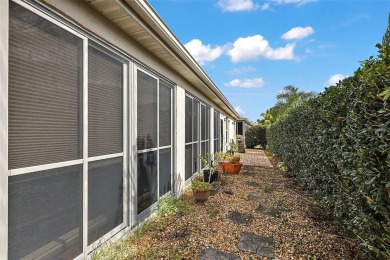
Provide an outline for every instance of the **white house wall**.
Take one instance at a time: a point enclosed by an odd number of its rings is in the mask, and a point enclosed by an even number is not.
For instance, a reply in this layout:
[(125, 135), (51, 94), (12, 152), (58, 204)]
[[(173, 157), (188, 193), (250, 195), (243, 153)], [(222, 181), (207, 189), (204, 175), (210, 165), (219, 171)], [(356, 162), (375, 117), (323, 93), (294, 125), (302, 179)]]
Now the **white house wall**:
[[(124, 64), (125, 74), (129, 76), (124, 78), (124, 129), (123, 136), (124, 150), (123, 155), (125, 174), (123, 187), (125, 194), (124, 199), (124, 225), (120, 226), (106, 234), (103, 240), (108, 239), (116, 234), (124, 235), (124, 231), (130, 230), (136, 226), (138, 219), (134, 213), (137, 206), (137, 141), (136, 137), (137, 119), (137, 94), (135, 84), (138, 62), (148, 69), (151, 73), (155, 73), (167, 79), (174, 84), (172, 88), (173, 94), (172, 98), (173, 106), (172, 130), (173, 134), (172, 147), (173, 190), (177, 196), (182, 193), (185, 188), (185, 101), (186, 93), (189, 93), (210, 106), (209, 117), (210, 132), (209, 140), (211, 154), (214, 150), (214, 108), (221, 112), (220, 118), (224, 120), (222, 142), (227, 142), (235, 138), (235, 121), (227, 118), (224, 112), (230, 110), (225, 107), (218, 106), (215, 102), (158, 58), (152, 54), (136, 41), (132, 39), (109, 20), (84, 1), (68, 1), (48, 0), (44, 2), (53, 10), (76, 24), (82, 33), (86, 31), (92, 34), (98, 39), (105, 42), (111, 47), (110, 51), (117, 51), (126, 55)], [(0, 1), (0, 56), (1, 60), (0, 73), (0, 217), (0, 259), (7, 259), (8, 255), (8, 159), (8, 54), (9, 1)], [(84, 162), (83, 167), (84, 182), (83, 213), (83, 240), (87, 242), (88, 224), (87, 212), (88, 198), (84, 193), (88, 188), (88, 164)], [(86, 257), (93, 248), (84, 241), (82, 257)], [(84, 112), (84, 138), (88, 136), (88, 118)], [(85, 78), (83, 91), (88, 91), (88, 83)], [(85, 100), (83, 112), (88, 111), (88, 104)], [(88, 62), (88, 56), (84, 54), (84, 67)], [(83, 159), (88, 158), (87, 148), (85, 148)], [(88, 54), (88, 44), (84, 45), (84, 52)], [(89, 146), (86, 138), (84, 139), (84, 148)], [(88, 43), (88, 37), (84, 37), (84, 44)], [(87, 75), (88, 70), (83, 73)]]

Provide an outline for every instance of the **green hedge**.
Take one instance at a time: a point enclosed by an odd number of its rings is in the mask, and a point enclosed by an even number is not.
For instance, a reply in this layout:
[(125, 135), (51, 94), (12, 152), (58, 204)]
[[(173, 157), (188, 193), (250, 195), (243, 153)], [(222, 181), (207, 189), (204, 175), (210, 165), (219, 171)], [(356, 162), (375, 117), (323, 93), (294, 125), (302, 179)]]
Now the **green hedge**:
[(267, 143), (266, 140), (266, 128), (260, 125), (255, 125), (257, 126), (253, 126), (249, 127), (245, 133), (245, 144), (247, 148), (254, 148), (255, 146), (260, 145), (264, 148), (265, 148)]
[(367, 257), (385, 259), (390, 259), (390, 162), (389, 147), (390, 111), (388, 101), (390, 81), (390, 48), (378, 46), (380, 49), (378, 57), (370, 59), (362, 63), (362, 67), (357, 70), (354, 75), (327, 89), (317, 97), (291, 111), (287, 116), (271, 126), (267, 131), (267, 141), (271, 151), (282, 159), (290, 170), (292, 175), (304, 183), (308, 189), (318, 198), (322, 200), (356, 237), (361, 243), (363, 250)]

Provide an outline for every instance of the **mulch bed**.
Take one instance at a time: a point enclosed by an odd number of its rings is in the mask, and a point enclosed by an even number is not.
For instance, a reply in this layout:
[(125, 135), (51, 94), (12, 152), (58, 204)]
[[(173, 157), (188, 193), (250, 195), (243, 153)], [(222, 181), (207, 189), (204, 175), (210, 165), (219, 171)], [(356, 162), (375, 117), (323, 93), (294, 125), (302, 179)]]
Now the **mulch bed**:
[[(224, 175), (221, 187), (217, 194), (204, 203), (196, 203), (189, 189), (181, 198), (189, 205), (192, 215), (174, 216), (159, 222), (152, 223), (146, 232), (134, 239), (130, 238), (124, 239), (116, 247), (121, 249), (114, 253), (117, 259), (127, 258), (136, 259), (199, 259), (207, 249), (216, 250), (237, 255), (242, 259), (268, 259), (255, 253), (241, 251), (238, 246), (241, 236), (248, 233), (263, 237), (272, 238), (274, 245), (273, 258), (278, 259), (359, 259), (354, 241), (343, 232), (337, 222), (327, 215), (323, 215), (322, 207), (316, 201), (302, 193), (302, 187), (291, 179), (283, 176), (276, 168), (244, 167), (245, 175)], [(232, 212), (239, 212), (253, 216), (249, 224), (245, 225), (226, 219)], [(277, 209), (277, 218), (270, 213), (270, 209)], [(106, 258), (104, 252), (97, 258), (102, 259), (110, 258), (109, 252)], [(253, 200), (253, 196), (261, 198), (261, 202)], [(269, 210), (262, 212), (261, 208)]]

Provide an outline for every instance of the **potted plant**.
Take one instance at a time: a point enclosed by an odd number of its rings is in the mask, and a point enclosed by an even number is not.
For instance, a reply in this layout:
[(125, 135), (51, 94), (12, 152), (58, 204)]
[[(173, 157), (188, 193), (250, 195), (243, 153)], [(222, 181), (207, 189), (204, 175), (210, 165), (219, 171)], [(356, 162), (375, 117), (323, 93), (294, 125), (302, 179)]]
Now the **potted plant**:
[(229, 150), (230, 154), (234, 154), (237, 150), (237, 146), (235, 142), (233, 141), (232, 140), (229, 144), (230, 149)]
[(199, 202), (203, 202), (207, 201), (207, 200), (210, 195), (210, 183), (206, 182), (203, 181), (200, 177), (196, 177), (191, 181), (193, 194), (196, 201)]
[(240, 171), (243, 164), (239, 162), (235, 161), (235, 160), (234, 156), (231, 156), (229, 161), (225, 162), (224, 166), (225, 170), (226, 173), (233, 174), (238, 174)]
[(218, 152), (214, 154), (214, 159), (215, 159), (214, 163), (216, 163), (218, 174), (218, 179), (221, 179), (222, 175), (223, 172), (224, 174), (224, 162), (226, 155), (224, 152)]
[(234, 155), (231, 160), (231, 161), (238, 162), (236, 163), (240, 162), (240, 156), (238, 155)]
[(215, 181), (211, 184), (210, 185), (210, 189), (209, 187), (210, 192), (210, 196), (212, 196), (216, 195), (216, 194), (221, 186), (221, 182), (219, 181)]
[(204, 182), (212, 183), (216, 180), (218, 179), (219, 171), (218, 173), (217, 167), (218, 163), (219, 162), (211, 160), (213, 159), (211, 155), (210, 154), (206, 154), (204, 158), (200, 153), (198, 156), (202, 161), (204, 166), (203, 170)]

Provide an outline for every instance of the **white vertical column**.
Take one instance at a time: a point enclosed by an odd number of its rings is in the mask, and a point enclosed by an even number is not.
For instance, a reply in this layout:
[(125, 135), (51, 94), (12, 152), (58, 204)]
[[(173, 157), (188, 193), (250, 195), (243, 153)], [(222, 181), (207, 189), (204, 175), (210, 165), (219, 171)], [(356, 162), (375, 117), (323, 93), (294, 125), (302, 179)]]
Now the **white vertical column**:
[(177, 85), (175, 89), (174, 101), (175, 105), (174, 114), (174, 134), (175, 138), (174, 145), (174, 152), (173, 152), (175, 160), (174, 161), (173, 173), (174, 177), (174, 183), (175, 195), (179, 196), (185, 187), (185, 90)]
[(127, 64), (123, 64), (123, 130), (122, 128), (123, 134), (123, 178), (123, 216), (124, 223), (127, 227), (129, 222), (128, 215), (129, 210), (128, 195), (128, 162), (128, 68)]
[(9, 1), (0, 1), (0, 75), (0, 242), (0, 259), (7, 259), (8, 243), (8, 176), (7, 172), (8, 168), (8, 69), (9, 37), (8, 29), (9, 23)]
[(227, 119), (225, 116), (221, 116), (222, 121), (223, 119), (222, 130), (222, 137), (221, 135), (222, 140), (223, 152), (226, 152), (227, 135), (226, 121)]
[(214, 108), (212, 107), (210, 107), (210, 117), (209, 115), (210, 121), (210, 154), (214, 154), (215, 153), (214, 142), (215, 137), (214, 136), (214, 128), (215, 130), (214, 122)]
[(137, 141), (136, 143), (137, 137), (137, 68), (133, 62), (129, 62), (129, 95), (128, 99), (129, 105), (129, 122), (128, 126), (129, 132), (128, 131), (129, 137), (129, 147), (128, 155), (129, 165), (129, 178), (128, 182), (129, 194), (129, 225), (131, 228), (135, 227), (137, 220), (136, 221), (137, 213)]

